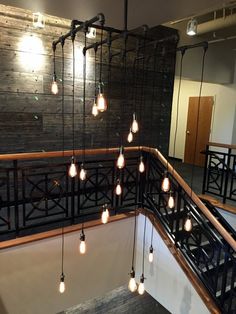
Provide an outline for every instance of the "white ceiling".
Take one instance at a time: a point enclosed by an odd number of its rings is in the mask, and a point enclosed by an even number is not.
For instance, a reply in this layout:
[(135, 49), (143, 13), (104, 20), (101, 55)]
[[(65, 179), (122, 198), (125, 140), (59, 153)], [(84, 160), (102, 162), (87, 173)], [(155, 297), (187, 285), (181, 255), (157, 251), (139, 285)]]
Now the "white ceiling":
[[(1, 4), (9, 5), (31, 10), (35, 12), (40, 11), (48, 14), (71, 19), (85, 20), (90, 18), (101, 12), (105, 14), (106, 20), (106, 25), (112, 26), (118, 28), (123, 28), (123, 6), (124, 0), (32, 0), (2, 0)], [(129, 5), (128, 28), (130, 29), (135, 28), (143, 24), (154, 26), (170, 21), (187, 17), (208, 11), (212, 9), (219, 8), (230, 2), (229, 0), (222, 1), (216, 0), (134, 0), (129, 0)]]

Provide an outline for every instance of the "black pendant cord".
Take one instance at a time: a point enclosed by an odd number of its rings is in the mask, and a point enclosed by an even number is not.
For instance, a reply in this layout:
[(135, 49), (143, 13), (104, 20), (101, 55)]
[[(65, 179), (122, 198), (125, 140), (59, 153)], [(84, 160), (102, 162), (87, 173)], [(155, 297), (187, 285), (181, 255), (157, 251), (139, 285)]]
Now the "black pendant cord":
[[(150, 147), (153, 147), (153, 143), (154, 139), (153, 138), (154, 134), (153, 129), (153, 110), (155, 97), (155, 93), (156, 73), (157, 60), (157, 56), (155, 54), (154, 59), (154, 63), (153, 65), (154, 73), (152, 81), (153, 82), (152, 87), (152, 95), (150, 111), (151, 113), (150, 125), (151, 131), (151, 143)], [(157, 47), (156, 48), (157, 50)]]
[(84, 164), (85, 160), (85, 153), (86, 145), (85, 141), (86, 123), (86, 50), (87, 44), (86, 29), (84, 32), (84, 41), (83, 58), (83, 113), (82, 130), (82, 134), (83, 152), (82, 161)]
[(127, 34), (125, 34), (124, 36), (124, 40), (123, 57), (122, 55), (123, 61), (123, 97), (121, 109), (120, 129), (120, 144), (122, 147), (124, 142), (123, 135), (124, 135), (123, 132), (124, 114), (124, 111), (125, 103), (127, 100), (127, 90), (126, 86), (127, 72), (127, 62), (126, 58), (127, 42)]
[(134, 264), (135, 254), (136, 240), (136, 236), (137, 220), (137, 209), (135, 206), (135, 216), (134, 223), (133, 238), (133, 243), (132, 258), (132, 269), (134, 269)]
[(72, 77), (73, 75), (72, 84), (72, 133), (73, 157), (75, 153), (75, 39), (73, 36), (72, 41), (72, 60), (73, 64)]
[(102, 62), (103, 54), (102, 56), (103, 50), (103, 42), (102, 44), (103, 38), (103, 28), (102, 26), (101, 32), (101, 36), (100, 47), (101, 45), (100, 50), (100, 68), (99, 79), (99, 83), (102, 84)]
[[(110, 93), (111, 85), (111, 66), (112, 56), (111, 45), (112, 43), (110, 39), (111, 39), (111, 33), (109, 33), (108, 42), (108, 63), (107, 80), (107, 100), (108, 104), (110, 104), (111, 92)], [(110, 122), (109, 115), (110, 117), (110, 112), (111, 111), (107, 110), (106, 115), (106, 154), (108, 155), (110, 140), (109, 123)]]
[(139, 47), (140, 43), (139, 40), (137, 40), (136, 53), (135, 59), (133, 65), (133, 97), (132, 95), (133, 103), (133, 109), (136, 115), (137, 115), (137, 84), (138, 78), (137, 80), (138, 75), (139, 59), (139, 55), (140, 51)]
[(65, 95), (64, 91), (65, 87), (64, 80), (65, 64), (64, 55), (64, 41), (65, 40), (61, 41), (62, 53), (62, 75), (61, 73), (62, 80), (62, 100), (61, 98), (62, 104), (62, 109), (61, 107), (62, 113), (62, 154), (64, 158), (65, 144), (65, 109)]
[(143, 249), (142, 264), (142, 274), (144, 275), (145, 266), (145, 262), (144, 258), (145, 254), (145, 245), (146, 229), (146, 222), (147, 218), (145, 214), (144, 228), (143, 237)]
[(183, 67), (183, 59), (185, 54), (185, 50), (182, 50), (181, 53), (180, 67), (179, 82), (178, 89), (177, 100), (176, 111), (175, 128), (174, 136), (173, 153), (173, 159), (174, 157), (173, 163), (173, 167), (172, 174), (173, 176), (175, 165), (175, 161), (176, 145), (177, 135), (178, 127), (179, 113), (180, 95), (182, 81)]
[(151, 238), (151, 246), (152, 248), (153, 240), (153, 234), (154, 226), (152, 222)]
[(191, 186), (190, 184), (191, 190), (191, 197), (192, 199), (193, 183), (194, 174), (196, 157), (197, 146), (198, 134), (199, 126), (199, 122), (200, 106), (202, 90), (204, 75), (205, 62), (205, 58), (207, 50), (207, 47), (204, 47), (202, 59), (201, 74), (200, 87), (199, 92), (198, 105), (197, 118), (196, 116), (197, 122), (195, 138), (195, 139), (194, 158), (192, 167), (191, 176)]
[(51, 46), (53, 47), (53, 80), (57, 81), (56, 80), (57, 78), (56, 75), (56, 55), (55, 57), (56, 50), (56, 46), (55, 45)]
[(147, 76), (145, 72), (145, 61), (146, 43), (146, 38), (147, 32), (145, 32), (143, 47), (143, 55), (142, 72), (142, 86), (141, 97), (139, 107), (139, 119), (140, 123), (139, 140), (139, 149), (140, 151), (141, 143), (141, 142), (143, 138), (144, 129), (142, 124), (143, 120), (142, 118), (144, 110), (145, 110), (145, 104), (146, 100), (145, 95), (145, 90), (144, 85), (146, 82), (146, 76)]
[(96, 67), (96, 63), (97, 51), (98, 47), (96, 45), (94, 48), (94, 99), (96, 103), (97, 91), (97, 82)]
[(61, 237), (61, 241), (62, 239), (61, 244), (61, 275), (64, 276), (64, 225), (62, 228)]
[[(160, 99), (160, 105), (162, 105), (164, 97), (164, 91), (165, 85), (164, 81), (165, 75), (165, 56), (162, 60), (162, 85)], [(160, 143), (161, 135), (159, 130), (158, 135), (158, 140), (157, 138), (158, 146), (158, 151), (161, 147), (160, 148)], [(159, 114), (159, 119), (160, 117), (160, 112)]]

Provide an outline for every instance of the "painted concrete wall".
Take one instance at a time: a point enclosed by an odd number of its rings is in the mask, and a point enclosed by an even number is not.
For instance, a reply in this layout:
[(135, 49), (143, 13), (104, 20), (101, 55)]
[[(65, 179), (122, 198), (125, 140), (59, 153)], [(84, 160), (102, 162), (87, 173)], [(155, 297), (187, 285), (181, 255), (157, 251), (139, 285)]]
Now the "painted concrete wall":
[(61, 270), (60, 266), (61, 256), (61, 238), (59, 237), (45, 240), (1, 251), (0, 256), (0, 267), (1, 271), (0, 282), (0, 314), (54, 314), (93, 297), (102, 295), (115, 288), (123, 285), (127, 283), (131, 260), (132, 249), (132, 234), (134, 219), (130, 218), (119, 222), (115, 222), (110, 224), (89, 229), (86, 230), (87, 244), (88, 250), (86, 256), (82, 256), (78, 253), (79, 233), (71, 233), (65, 237), (65, 276), (66, 290), (64, 294), (60, 295), (58, 291), (59, 279)]
[[(228, 85), (224, 85), (207, 83), (203, 83), (202, 96), (213, 96), (215, 100), (212, 116), (212, 126), (210, 138), (211, 142), (216, 142), (228, 144), (232, 143), (234, 123), (235, 123), (236, 93), (236, 84)], [(184, 159), (184, 155), (186, 131), (189, 97), (194, 96), (198, 97), (200, 84), (199, 82), (186, 80), (182, 80), (180, 96), (178, 125), (176, 147), (175, 152), (175, 156), (173, 150), (174, 135), (176, 124), (176, 111), (179, 80), (178, 78), (175, 79), (172, 112), (170, 138), (169, 155), (177, 158)]]
[(232, 213), (226, 211), (219, 208), (216, 209), (219, 211), (219, 212), (226, 220), (234, 229), (235, 231), (236, 229), (236, 215)]
[[(145, 278), (146, 276), (145, 285), (146, 291), (165, 307), (173, 314), (209, 314), (208, 310), (195, 290), (188, 280), (188, 279), (171, 254), (161, 238), (154, 228), (153, 238), (154, 256), (154, 260), (151, 265), (148, 261), (148, 249), (150, 245), (151, 237), (151, 223), (147, 218), (147, 224), (145, 242)], [(137, 229), (137, 239), (136, 262), (136, 273), (138, 281), (142, 270), (142, 247), (144, 224), (145, 219), (143, 215), (139, 215)]]

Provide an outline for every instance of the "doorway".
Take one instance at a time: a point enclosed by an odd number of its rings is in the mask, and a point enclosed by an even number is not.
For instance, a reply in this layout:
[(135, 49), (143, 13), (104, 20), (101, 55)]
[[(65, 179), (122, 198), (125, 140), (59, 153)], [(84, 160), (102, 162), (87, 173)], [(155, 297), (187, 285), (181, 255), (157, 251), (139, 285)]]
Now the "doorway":
[[(186, 133), (185, 147), (184, 162), (190, 164), (194, 164), (198, 166), (204, 166), (205, 156), (204, 154), (201, 154), (201, 151), (205, 150), (206, 146), (209, 141), (211, 129), (212, 107), (213, 109), (214, 100), (213, 96), (207, 96), (205, 97), (197, 97), (189, 97), (188, 113)], [(196, 144), (196, 155), (194, 158), (195, 148)]]

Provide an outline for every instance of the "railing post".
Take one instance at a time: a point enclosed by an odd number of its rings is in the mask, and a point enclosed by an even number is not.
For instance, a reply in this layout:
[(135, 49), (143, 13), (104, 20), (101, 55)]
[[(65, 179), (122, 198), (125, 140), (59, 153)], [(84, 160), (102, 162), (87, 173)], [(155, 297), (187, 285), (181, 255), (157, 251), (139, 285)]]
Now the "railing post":
[(18, 235), (19, 231), (19, 218), (18, 195), (18, 164), (17, 160), (13, 160), (13, 176), (14, 184), (13, 182), (14, 188), (14, 202), (15, 220), (15, 225), (16, 235)]
[(224, 205), (226, 203), (228, 186), (228, 181), (230, 173), (230, 169), (231, 153), (231, 148), (228, 148), (227, 163), (226, 175), (225, 180), (224, 190), (223, 197), (223, 201)]
[(203, 183), (202, 190), (202, 194), (205, 194), (206, 188), (206, 180), (207, 176), (208, 164), (209, 150), (209, 146), (207, 143), (206, 147), (205, 156), (204, 170)]

